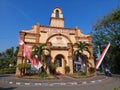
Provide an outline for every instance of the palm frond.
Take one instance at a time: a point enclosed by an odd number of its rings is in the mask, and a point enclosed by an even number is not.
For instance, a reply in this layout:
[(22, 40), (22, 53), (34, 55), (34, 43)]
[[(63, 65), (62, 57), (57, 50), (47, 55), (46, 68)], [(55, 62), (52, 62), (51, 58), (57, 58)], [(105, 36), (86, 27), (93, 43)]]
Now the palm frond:
[(76, 45), (78, 48), (77, 53), (79, 49), (79, 53), (83, 53), (83, 51), (87, 51), (91, 56), (91, 53), (88, 47), (91, 45), (85, 42), (81, 42), (81, 41), (78, 43), (73, 44)]

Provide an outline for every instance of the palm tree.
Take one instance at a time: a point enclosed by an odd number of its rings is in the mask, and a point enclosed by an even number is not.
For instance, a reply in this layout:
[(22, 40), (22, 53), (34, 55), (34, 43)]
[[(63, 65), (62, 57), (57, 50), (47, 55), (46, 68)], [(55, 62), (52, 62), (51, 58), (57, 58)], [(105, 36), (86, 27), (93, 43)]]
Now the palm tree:
[(73, 44), (76, 46), (77, 46), (78, 49), (74, 51), (73, 55), (74, 53), (75, 57), (79, 58), (77, 57), (80, 57), (82, 60), (82, 66), (84, 66), (85, 64), (85, 66), (82, 71), (85, 72), (86, 72), (87, 65), (86, 67), (87, 62), (86, 59), (86, 54), (85, 56), (83, 52), (85, 51), (89, 53), (90, 56), (91, 54), (91, 53), (88, 47), (91, 45), (85, 42), (81, 42), (81, 41), (78, 43)]
[(37, 56), (38, 60), (41, 62), (42, 62), (43, 67), (42, 65), (42, 71), (45, 72), (43, 71), (47, 70), (47, 74), (49, 74), (49, 61), (50, 61), (48, 57), (49, 56), (45, 54), (45, 50), (48, 50), (46, 51), (50, 52), (49, 49), (45, 48), (45, 44), (41, 44), (38, 46), (34, 45), (32, 48), (33, 52), (32, 50), (31, 56), (32, 58), (36, 56)]

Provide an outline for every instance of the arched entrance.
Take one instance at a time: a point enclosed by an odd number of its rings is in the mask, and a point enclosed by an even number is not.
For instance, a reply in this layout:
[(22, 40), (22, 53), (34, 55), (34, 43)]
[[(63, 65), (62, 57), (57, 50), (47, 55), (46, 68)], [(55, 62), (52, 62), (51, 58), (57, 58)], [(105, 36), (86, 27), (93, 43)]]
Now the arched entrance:
[(56, 64), (57, 68), (56, 67), (56, 72), (59, 74), (65, 74), (65, 64), (66, 64), (64, 56), (60, 54), (59, 54), (57, 55), (56, 55), (54, 63)]
[(78, 53), (80, 54), (75, 55), (74, 58), (74, 71), (76, 72), (80, 72), (78, 71), (83, 72), (87, 72), (87, 69), (88, 59), (86, 55), (82, 54)]

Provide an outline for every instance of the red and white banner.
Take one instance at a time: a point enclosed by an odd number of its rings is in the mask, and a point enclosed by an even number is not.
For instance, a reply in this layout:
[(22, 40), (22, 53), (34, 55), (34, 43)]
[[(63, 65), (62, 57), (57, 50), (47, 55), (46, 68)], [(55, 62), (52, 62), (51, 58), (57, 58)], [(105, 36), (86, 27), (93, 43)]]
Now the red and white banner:
[(98, 69), (104, 57), (110, 46), (110, 43), (108, 43), (108, 44), (98, 59), (98, 62), (97, 60), (95, 68)]
[(42, 64), (40, 62), (36, 57), (32, 58), (31, 57), (31, 52), (32, 52), (28, 47), (23, 41), (24, 40), (19, 39), (19, 45), (23, 47), (22, 48), (24, 54), (27, 58), (28, 59), (30, 60), (31, 64), (33, 64), (33, 66), (37, 69), (41, 68), (42, 66)]

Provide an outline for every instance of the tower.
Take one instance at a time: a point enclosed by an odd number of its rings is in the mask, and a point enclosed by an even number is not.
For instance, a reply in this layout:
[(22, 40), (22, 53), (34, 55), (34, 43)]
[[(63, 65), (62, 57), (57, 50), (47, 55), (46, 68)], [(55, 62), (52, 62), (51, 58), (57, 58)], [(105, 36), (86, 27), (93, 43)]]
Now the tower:
[(56, 7), (57, 8), (53, 9), (52, 14), (50, 20), (50, 26), (53, 27), (59, 27), (64, 28), (64, 20), (63, 16), (62, 11), (60, 8)]

